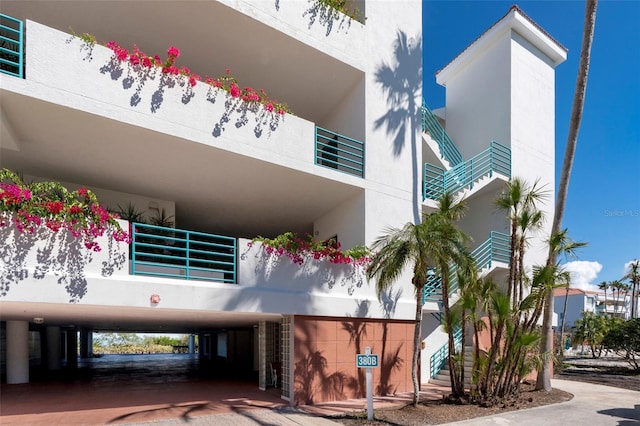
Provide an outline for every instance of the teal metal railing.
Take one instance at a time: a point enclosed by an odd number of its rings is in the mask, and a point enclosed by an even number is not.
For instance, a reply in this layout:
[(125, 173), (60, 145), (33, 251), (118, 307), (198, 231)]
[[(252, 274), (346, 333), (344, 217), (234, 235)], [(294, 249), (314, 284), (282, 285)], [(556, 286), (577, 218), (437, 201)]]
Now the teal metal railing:
[(429, 108), (423, 100), (422, 107), (422, 131), (430, 134), (432, 139), (436, 141), (440, 150), (441, 157), (447, 160), (451, 166), (455, 166), (463, 161), (463, 157), (455, 145), (450, 137), (440, 123), (438, 119)]
[[(510, 261), (510, 236), (507, 234), (491, 230), (489, 238), (472, 251), (471, 255), (476, 263), (477, 269), (479, 271), (487, 267), (491, 267), (494, 261), (502, 262), (508, 264)], [(442, 285), (441, 277), (435, 273), (435, 269), (432, 268), (424, 287), (423, 296), (423, 303), (429, 302), (439, 302), (442, 297), (441, 289)], [(456, 266), (452, 265), (449, 270), (450, 281), (449, 284), (449, 298), (460, 288), (456, 271)]]
[[(442, 288), (442, 280), (440, 275), (436, 275), (434, 270), (432, 267), (433, 274), (429, 275), (423, 291), (423, 303), (429, 302), (439, 302), (442, 297), (441, 286)], [(456, 266), (452, 265), (449, 269), (449, 297), (451, 297), (459, 288), (458, 278), (456, 273)]]
[(365, 146), (363, 142), (350, 138), (320, 127), (316, 126), (315, 133), (315, 164), (364, 178), (365, 150)]
[[(444, 366), (448, 358), (449, 354), (448, 346), (448, 342), (443, 345), (443, 346), (433, 353), (430, 359), (430, 377), (435, 378)], [(462, 340), (462, 330), (459, 326), (454, 328), (454, 337), (455, 347), (457, 351), (461, 348)]]
[(150, 225), (132, 223), (132, 242), (131, 247), (132, 275), (149, 275), (153, 276), (232, 283), (236, 283), (236, 264), (237, 240), (231, 237)]
[(23, 22), (19, 20), (0, 13), (0, 73), (2, 73), (18, 77), (23, 79), (24, 73), (23, 53), (24, 47), (24, 29)]
[(510, 235), (491, 230), (490, 237), (486, 240), (471, 253), (476, 263), (478, 271), (486, 267), (491, 267), (493, 261), (503, 262), (508, 264), (510, 261)]
[(494, 173), (498, 173), (508, 178), (511, 178), (511, 155), (510, 148), (495, 141), (492, 141), (489, 147), (474, 157), (464, 162), (460, 163), (448, 170), (445, 170), (440, 167), (427, 163), (424, 166), (424, 178), (423, 199), (431, 199), (436, 200), (445, 192), (455, 193), (465, 188), (473, 189), (474, 183), (484, 176), (493, 176)]

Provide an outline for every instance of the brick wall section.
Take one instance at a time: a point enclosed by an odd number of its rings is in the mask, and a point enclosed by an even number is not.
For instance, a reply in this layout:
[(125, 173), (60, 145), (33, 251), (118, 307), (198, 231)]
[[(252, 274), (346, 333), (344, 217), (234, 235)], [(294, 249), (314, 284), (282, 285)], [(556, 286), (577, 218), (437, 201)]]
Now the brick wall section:
[(414, 323), (405, 321), (390, 321), (355, 318), (327, 318), (296, 316), (294, 320), (294, 401), (296, 405), (364, 397), (366, 393), (365, 370), (356, 368), (355, 360), (356, 354), (365, 352), (365, 347), (370, 346), (373, 354), (379, 354), (381, 367), (373, 369), (373, 389), (375, 395), (388, 395), (412, 390), (411, 371), (411, 361), (413, 346)]

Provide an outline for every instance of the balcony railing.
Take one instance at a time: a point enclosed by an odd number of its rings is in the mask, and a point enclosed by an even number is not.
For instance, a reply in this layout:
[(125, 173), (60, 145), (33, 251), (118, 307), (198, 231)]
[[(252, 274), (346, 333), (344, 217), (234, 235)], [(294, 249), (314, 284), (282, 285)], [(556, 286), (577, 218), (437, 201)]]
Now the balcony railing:
[(24, 77), (23, 56), (24, 35), (23, 26), (23, 22), (4, 14), (0, 14), (0, 73), (2, 73), (22, 78)]
[[(496, 261), (508, 264), (510, 261), (510, 236), (506, 234), (494, 231), (490, 231), (490, 237), (471, 252), (471, 256), (475, 260), (478, 271), (491, 266), (494, 261)], [(428, 301), (435, 302), (439, 302), (442, 297), (441, 291), (442, 283), (441, 277), (435, 274), (435, 269), (432, 269), (424, 288), (423, 295), (423, 303)], [(459, 289), (458, 277), (456, 273), (457, 265), (451, 265), (449, 269), (449, 275), (450, 279), (449, 286), (449, 298)]]
[(457, 165), (446, 171), (442, 168), (428, 163), (424, 164), (424, 178), (423, 199), (430, 199), (437, 200), (445, 192), (455, 193), (465, 188), (472, 189), (475, 183), (482, 178), (486, 176), (492, 177), (494, 173), (498, 173), (508, 178), (511, 178), (511, 155), (510, 148), (497, 142), (492, 141), (487, 149), (470, 159)]
[(463, 157), (455, 145), (450, 137), (442, 126), (437, 118), (423, 100), (422, 109), (422, 131), (430, 134), (433, 139), (437, 142), (442, 158), (448, 161), (451, 166), (455, 166), (463, 161)]
[(326, 167), (338, 170), (342, 172), (360, 177), (364, 177), (365, 146), (363, 142), (336, 133), (316, 126), (315, 135), (315, 164)]
[(236, 283), (236, 262), (237, 240), (233, 237), (134, 223), (132, 227), (132, 275), (146, 275), (193, 280), (201, 280), (228, 283)]

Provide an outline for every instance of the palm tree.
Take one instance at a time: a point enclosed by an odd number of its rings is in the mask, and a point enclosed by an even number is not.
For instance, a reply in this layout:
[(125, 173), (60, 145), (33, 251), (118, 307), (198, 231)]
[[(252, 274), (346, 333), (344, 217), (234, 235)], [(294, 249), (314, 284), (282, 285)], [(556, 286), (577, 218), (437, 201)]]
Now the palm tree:
[(610, 287), (612, 288), (612, 292), (614, 296), (615, 296), (617, 292), (617, 297), (615, 297), (614, 312), (614, 316), (617, 316), (619, 310), (620, 298), (620, 293), (624, 284), (622, 282), (618, 280), (613, 280), (615, 281), (610, 282)]
[(637, 259), (631, 262), (629, 272), (622, 278), (631, 281), (631, 318), (635, 318), (638, 317), (638, 299), (640, 287), (640, 260)]
[(607, 291), (610, 287), (609, 283), (605, 281), (602, 281), (598, 286), (599, 289), (604, 291), (604, 295), (605, 299), (604, 303), (605, 305), (605, 316), (608, 316), (607, 307)]
[(623, 315), (626, 320), (626, 315), (628, 312), (626, 309), (627, 304), (626, 302), (630, 289), (631, 291), (631, 286), (628, 284), (618, 281), (620, 284), (618, 292), (623, 292), (623, 306), (625, 309), (624, 308)]
[(495, 202), (498, 209), (505, 212), (510, 222), (511, 228), (510, 253), (511, 253), (509, 278), (507, 289), (507, 294), (514, 307), (520, 297), (524, 296), (517, 291), (521, 288), (524, 273), (523, 266), (523, 260), (526, 247), (526, 235), (530, 228), (538, 228), (542, 219), (542, 214), (535, 208), (535, 204), (545, 199), (548, 192), (540, 188), (538, 180), (531, 186), (523, 180), (516, 177), (511, 180)]
[[(561, 228), (566, 202), (569, 182), (577, 144), (577, 140), (583, 112), (592, 43), (594, 34), (597, 5), (597, 0), (587, 0), (586, 2), (583, 34), (579, 67), (569, 127), (568, 139), (561, 172), (551, 234), (557, 233)], [(547, 297), (545, 301), (546, 308), (543, 323), (542, 337), (540, 347), (540, 353), (551, 353), (553, 341), (552, 319), (553, 315), (553, 291)], [(538, 373), (536, 384), (537, 391), (543, 389), (547, 392), (551, 392), (551, 359), (547, 358)], [(554, 255), (550, 249), (546, 265), (552, 265), (556, 263)]]
[[(445, 306), (445, 317), (450, 321), (450, 312), (448, 312), (448, 301), (449, 267), (451, 263), (462, 264), (468, 261), (466, 243), (469, 238), (453, 225), (453, 220), (461, 217), (466, 209), (464, 202), (454, 202), (451, 195), (445, 194), (439, 201), (439, 211), (425, 216), (420, 224), (407, 223), (401, 228), (387, 228), (384, 234), (373, 243), (372, 248), (375, 253), (367, 273), (369, 279), (376, 278), (376, 290), (379, 297), (390, 288), (401, 275), (407, 265), (413, 265), (412, 283), (415, 291), (416, 307), (413, 356), (412, 361), (412, 376), (414, 388), (413, 404), (417, 406), (419, 394), (419, 384), (417, 369), (420, 347), (420, 337), (424, 286), (427, 280), (428, 271), (435, 268), (442, 278), (442, 289)], [(450, 342), (454, 338), (450, 334)]]

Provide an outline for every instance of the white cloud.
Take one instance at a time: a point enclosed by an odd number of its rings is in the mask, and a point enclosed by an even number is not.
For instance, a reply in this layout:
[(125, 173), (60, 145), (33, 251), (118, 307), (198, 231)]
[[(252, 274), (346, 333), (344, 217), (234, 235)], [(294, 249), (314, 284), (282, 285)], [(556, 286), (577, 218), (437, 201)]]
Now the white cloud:
[(572, 261), (563, 265), (565, 270), (571, 272), (571, 288), (578, 288), (583, 290), (598, 291), (598, 282), (594, 282), (603, 267), (603, 265), (596, 261)]
[(629, 273), (631, 268), (631, 264), (639, 261), (639, 259), (635, 259), (633, 260), (628, 261), (630, 262), (625, 263), (624, 267), (623, 276)]

